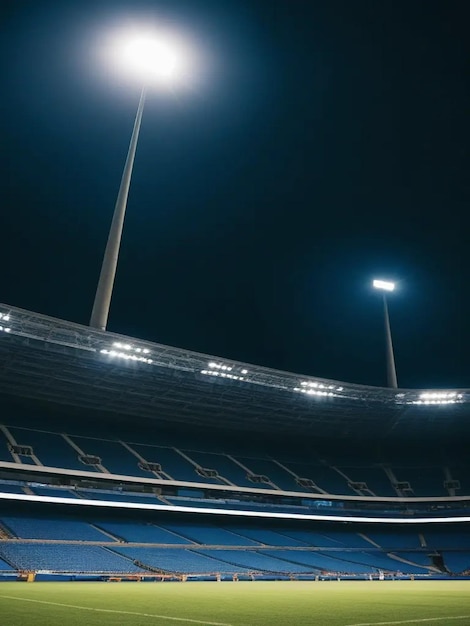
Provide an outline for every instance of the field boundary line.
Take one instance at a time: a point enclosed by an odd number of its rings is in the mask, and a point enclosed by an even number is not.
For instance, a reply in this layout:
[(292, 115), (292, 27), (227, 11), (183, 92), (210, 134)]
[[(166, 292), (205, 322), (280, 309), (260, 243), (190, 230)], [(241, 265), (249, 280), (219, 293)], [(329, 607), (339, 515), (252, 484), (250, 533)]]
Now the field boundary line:
[(410, 624), (430, 622), (434, 622), (446, 620), (455, 620), (470, 619), (470, 615), (463, 615), (461, 616), (448, 616), (425, 618), (421, 618), (411, 619), (396, 621), (387, 621), (375, 622), (359, 623), (349, 624), (345, 626), (389, 626), (405, 624)]
[(121, 610), (90, 607), (40, 600), (0, 594), (0, 598), (16, 600), (63, 607), (107, 613), (140, 616), (159, 619), (164, 619), (173, 621), (193, 623), (208, 626), (234, 626), (232, 624), (209, 621), (163, 615)]

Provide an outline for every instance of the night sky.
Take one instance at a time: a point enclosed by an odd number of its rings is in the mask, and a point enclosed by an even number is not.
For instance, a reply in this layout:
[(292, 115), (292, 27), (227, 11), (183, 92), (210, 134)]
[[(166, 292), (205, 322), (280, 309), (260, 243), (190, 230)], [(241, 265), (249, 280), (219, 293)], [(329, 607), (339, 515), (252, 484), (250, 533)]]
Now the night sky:
[(384, 345), (380, 296), (369, 287), (374, 276), (399, 280), (399, 287), (389, 300), (399, 384), (404, 387), (470, 387), (469, 139), (469, 5), (465, 0), (195, 0), (31, 1), (2, 2), (0, 42), (1, 84), (1, 144), (0, 301), (79, 323), (88, 324), (101, 263), (141, 86), (105, 65), (99, 50), (104, 34), (128, 21), (168, 25), (191, 43), (196, 60), (193, 73), (169, 93), (155, 88), (148, 96), (136, 160), (108, 329), (166, 344), (311, 375), (375, 385), (385, 384)]

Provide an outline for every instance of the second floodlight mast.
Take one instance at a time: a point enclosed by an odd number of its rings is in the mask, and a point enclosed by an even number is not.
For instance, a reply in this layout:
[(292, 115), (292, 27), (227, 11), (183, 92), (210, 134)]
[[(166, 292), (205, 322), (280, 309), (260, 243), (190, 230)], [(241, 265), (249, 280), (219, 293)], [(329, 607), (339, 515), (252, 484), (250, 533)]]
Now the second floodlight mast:
[(387, 299), (387, 292), (392, 292), (395, 288), (395, 283), (389, 281), (379, 280), (373, 280), (373, 288), (383, 291), (383, 299), (384, 321), (386, 347), (387, 383), (388, 387), (393, 388), (398, 388), (396, 370), (390, 323)]

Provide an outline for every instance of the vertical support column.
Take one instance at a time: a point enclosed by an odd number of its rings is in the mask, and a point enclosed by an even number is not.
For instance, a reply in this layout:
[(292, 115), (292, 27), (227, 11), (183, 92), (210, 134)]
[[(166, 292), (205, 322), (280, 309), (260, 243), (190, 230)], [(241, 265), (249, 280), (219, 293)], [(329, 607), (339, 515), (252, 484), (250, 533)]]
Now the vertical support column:
[(389, 315), (386, 295), (384, 292), (383, 296), (384, 314), (384, 318), (386, 342), (387, 375), (387, 386), (393, 388), (397, 388), (397, 378), (394, 355), (391, 331)]
[(106, 330), (117, 265), (128, 196), (136, 150), (147, 90), (143, 88), (141, 94), (128, 151), (108, 238), (96, 293), (89, 326), (102, 330)]

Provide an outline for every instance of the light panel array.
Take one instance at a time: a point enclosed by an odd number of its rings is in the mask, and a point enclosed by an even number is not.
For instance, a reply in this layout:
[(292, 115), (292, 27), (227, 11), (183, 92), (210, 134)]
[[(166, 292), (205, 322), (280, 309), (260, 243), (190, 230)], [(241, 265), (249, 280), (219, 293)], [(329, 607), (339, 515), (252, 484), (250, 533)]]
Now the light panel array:
[(305, 381), (301, 381), (300, 387), (294, 387), (294, 391), (302, 393), (308, 395), (328, 397), (338, 397), (338, 392), (344, 391), (344, 388), (341, 386), (337, 386), (333, 384), (328, 384), (316, 382)]
[(462, 402), (463, 395), (456, 392), (424, 392), (419, 395), (419, 399), (412, 402), (413, 404), (424, 405), (428, 405), (453, 404)]
[(10, 320), (10, 314), (0, 313), (0, 332), (5, 332), (7, 333), (11, 332), (11, 328), (7, 325), (6, 327), (4, 324), (9, 322)]
[(208, 369), (201, 370), (200, 374), (223, 378), (243, 381), (245, 379), (245, 375), (248, 374), (248, 370), (244, 368), (238, 368), (234, 366), (212, 361), (208, 363)]
[(146, 348), (135, 347), (130, 344), (128, 344), (117, 342), (113, 342), (113, 349), (104, 349), (100, 350), (100, 354), (105, 354), (109, 356), (126, 360), (137, 362), (142, 362), (148, 364), (152, 364), (153, 360), (148, 357), (150, 350)]

